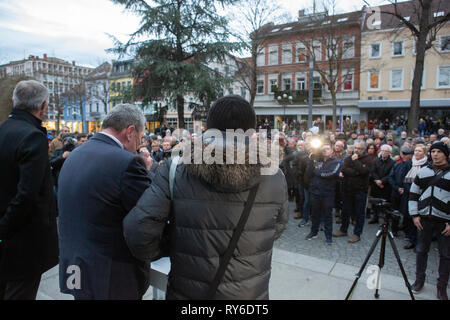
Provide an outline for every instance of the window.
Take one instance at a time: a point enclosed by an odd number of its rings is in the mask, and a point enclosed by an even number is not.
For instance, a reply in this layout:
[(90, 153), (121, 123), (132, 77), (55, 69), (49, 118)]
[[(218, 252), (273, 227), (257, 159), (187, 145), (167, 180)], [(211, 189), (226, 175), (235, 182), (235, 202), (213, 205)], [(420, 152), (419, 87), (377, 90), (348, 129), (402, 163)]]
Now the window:
[(274, 64), (278, 64), (278, 47), (276, 46), (274, 46), (269, 48), (269, 64), (274, 65)]
[(96, 111), (98, 114), (99, 110), (99, 104), (97, 101), (96, 106)]
[(258, 53), (257, 58), (257, 66), (264, 66), (265, 64), (265, 56), (264, 49), (262, 49), (261, 52)]
[(270, 88), (270, 92), (272, 93), (276, 91), (277, 89), (278, 91), (278, 80), (276, 79), (269, 79)]
[(338, 47), (338, 42), (336, 38), (331, 38), (333, 39), (327, 39), (326, 44), (327, 42), (327, 50), (326, 57), (325, 57), (327, 60), (331, 58), (336, 58), (338, 53), (337, 51)]
[(89, 109), (92, 114), (92, 103), (89, 104)]
[(343, 52), (342, 53), (342, 58), (344, 59), (348, 59), (353, 58), (355, 54), (354, 47), (354, 38), (352, 37), (348, 37), (343, 39), (343, 43), (342, 48)]
[(290, 44), (284, 44), (282, 50), (282, 63), (284, 64), (288, 64), (292, 63), (292, 45)]
[(283, 86), (283, 90), (291, 90), (291, 78), (283, 78), (283, 82), (282, 80)]
[(118, 82), (116, 84), (116, 91), (120, 91), (121, 89), (121, 84), (122, 83)]
[(404, 42), (402, 41), (394, 41), (392, 44), (392, 56), (396, 57), (399, 56), (404, 56)]
[(306, 90), (306, 84), (305, 77), (301, 77), (297, 78), (297, 90)]
[(380, 71), (378, 70), (371, 70), (370, 72), (369, 70), (368, 85), (368, 91), (376, 91), (380, 89)]
[(437, 88), (450, 88), (450, 66), (439, 66), (437, 76), (438, 76), (437, 83)]
[(381, 43), (375, 43), (370, 45), (370, 58), (380, 58), (381, 56)]
[(348, 20), (348, 17), (344, 17), (346, 18), (341, 18), (336, 21), (338, 22), (344, 22)]
[(235, 94), (234, 93), (234, 88), (233, 87), (229, 87), (228, 89), (228, 93), (231, 95)]
[(439, 51), (442, 52), (450, 52), (450, 35), (446, 35), (448, 36), (440, 36), (439, 41)]
[(297, 44), (296, 42), (296, 62), (306, 62), (307, 58), (307, 54), (305, 45), (302, 43), (298, 42)]
[[(423, 71), (421, 87), (421, 89), (425, 89), (425, 80), (426, 68), (424, 68)], [(410, 87), (412, 90), (412, 84), (414, 76), (415, 69), (411, 69), (410, 80)]]
[(317, 61), (321, 61), (322, 59), (322, 48), (321, 41), (319, 40), (314, 40), (312, 44), (313, 48), (314, 59)]
[(244, 87), (240, 87), (241, 95), (243, 98), (246, 98), (246, 88)]
[(444, 12), (442, 11), (438, 11), (440, 12), (435, 12), (434, 15), (435, 18), (438, 17), (444, 16)]
[(314, 76), (313, 79), (313, 89), (321, 89), (321, 83), (320, 76)]
[(257, 83), (257, 93), (259, 94), (263, 94), (264, 92), (264, 81), (262, 80), (258, 80)]
[(390, 90), (403, 90), (403, 69), (393, 69), (395, 70), (391, 70), (390, 85)]
[(342, 86), (343, 91), (352, 91), (353, 89), (353, 77), (354, 79), (353, 72), (354, 74), (353, 70), (343, 70), (343, 80), (342, 78), (343, 88)]
[(414, 57), (417, 53), (416, 47), (417, 43), (415, 37), (412, 41), (412, 54)]

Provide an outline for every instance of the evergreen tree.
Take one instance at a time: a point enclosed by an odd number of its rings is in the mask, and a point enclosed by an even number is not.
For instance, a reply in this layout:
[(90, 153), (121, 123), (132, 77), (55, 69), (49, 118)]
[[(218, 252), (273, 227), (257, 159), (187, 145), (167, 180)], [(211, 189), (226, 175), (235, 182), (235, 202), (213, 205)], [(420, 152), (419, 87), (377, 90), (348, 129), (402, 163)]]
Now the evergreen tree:
[[(217, 83), (209, 82), (212, 87), (206, 90), (204, 77), (212, 74), (205, 67), (205, 63), (212, 60), (220, 62), (224, 60), (225, 54), (239, 49), (239, 45), (229, 41), (230, 35), (227, 26), (228, 20), (218, 14), (217, 5), (223, 6), (233, 4), (237, 0), (156, 0), (149, 3), (143, 0), (110, 0), (117, 4), (124, 5), (126, 9), (135, 13), (141, 17), (141, 23), (139, 29), (131, 35), (127, 43), (122, 43), (115, 38), (115, 48), (110, 51), (121, 54), (131, 54), (136, 56), (137, 62), (134, 71), (136, 95), (143, 99), (143, 104), (159, 99), (168, 98), (176, 103), (178, 114), (178, 124), (180, 128), (184, 128), (184, 95), (191, 94), (202, 97), (213, 88), (218, 88)], [(220, 82), (220, 76), (213, 79)], [(209, 99), (216, 94), (209, 94)]]

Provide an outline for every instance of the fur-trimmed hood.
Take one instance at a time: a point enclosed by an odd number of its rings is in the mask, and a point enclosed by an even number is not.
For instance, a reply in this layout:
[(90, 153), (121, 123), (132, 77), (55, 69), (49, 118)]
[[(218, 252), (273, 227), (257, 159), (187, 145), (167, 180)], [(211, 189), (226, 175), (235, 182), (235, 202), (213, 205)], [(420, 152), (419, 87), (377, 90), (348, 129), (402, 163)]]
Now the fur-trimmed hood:
[[(196, 177), (209, 184), (214, 188), (222, 192), (240, 192), (248, 190), (261, 180), (261, 169), (270, 165), (263, 165), (258, 157), (257, 164), (250, 164), (250, 158), (248, 145), (248, 138), (247, 136), (245, 147), (245, 164), (236, 164), (237, 154), (239, 149), (235, 142), (233, 146), (224, 139), (222, 143), (216, 148), (221, 148), (223, 152), (223, 164), (216, 163), (208, 164), (204, 162), (209, 159), (208, 154), (214, 157), (215, 155), (214, 151), (205, 153), (205, 148), (209, 147), (213, 148), (217, 141), (213, 139), (208, 139), (202, 142), (202, 151), (203, 159), (201, 164), (195, 163), (194, 144), (191, 144), (191, 164), (184, 164), (188, 173)], [(234, 153), (235, 164), (226, 164), (227, 150), (232, 150)]]

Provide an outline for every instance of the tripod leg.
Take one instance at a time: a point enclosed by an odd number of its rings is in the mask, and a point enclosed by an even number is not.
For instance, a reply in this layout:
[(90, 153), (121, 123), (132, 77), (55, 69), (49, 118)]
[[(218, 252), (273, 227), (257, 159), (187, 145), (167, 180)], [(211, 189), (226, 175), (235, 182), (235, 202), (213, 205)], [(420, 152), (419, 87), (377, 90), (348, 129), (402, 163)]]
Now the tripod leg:
[(356, 275), (356, 277), (345, 299), (346, 300), (348, 300), (350, 297), (358, 281), (361, 276), (362, 272), (364, 271), (365, 267), (368, 262), (370, 258), (370, 257), (375, 249), (378, 242), (380, 238), (382, 233), (381, 230), (379, 230), (376, 235), (376, 237), (364, 261), (359, 271)]
[(406, 286), (411, 297), (411, 300), (415, 300), (414, 296), (411, 290), (411, 286), (408, 280), (400, 258), (399, 253), (395, 244), (393, 236), (389, 231), (389, 239), (395, 255), (396, 259), (401, 271)]
[(382, 238), (380, 253), (379, 262), (378, 267), (379, 265), (379, 271), (377, 275), (377, 281), (375, 294), (375, 298), (379, 298), (379, 287), (381, 272), (382, 267), (383, 269), (385, 259), (385, 255), (386, 239), (386, 233), (384, 229), (383, 228), (381, 240)]

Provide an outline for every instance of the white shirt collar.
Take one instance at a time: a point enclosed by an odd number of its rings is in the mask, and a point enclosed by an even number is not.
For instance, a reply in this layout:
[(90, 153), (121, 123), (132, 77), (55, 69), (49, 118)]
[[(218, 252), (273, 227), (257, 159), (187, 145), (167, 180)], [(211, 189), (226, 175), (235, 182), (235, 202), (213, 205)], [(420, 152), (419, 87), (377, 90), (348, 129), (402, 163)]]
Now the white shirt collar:
[(124, 149), (123, 145), (117, 138), (112, 135), (105, 132), (100, 132), (100, 133), (105, 135), (109, 137), (115, 141), (122, 149)]

